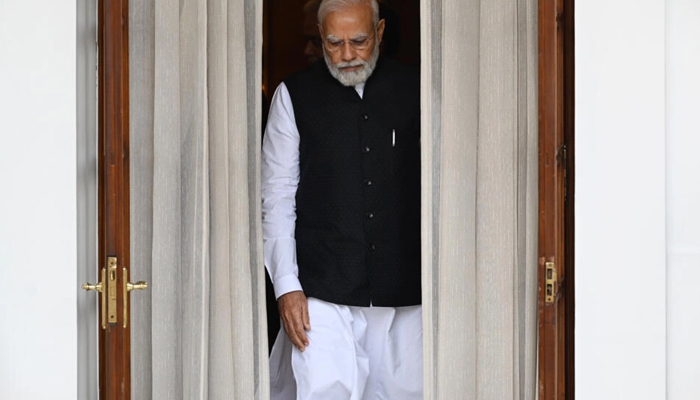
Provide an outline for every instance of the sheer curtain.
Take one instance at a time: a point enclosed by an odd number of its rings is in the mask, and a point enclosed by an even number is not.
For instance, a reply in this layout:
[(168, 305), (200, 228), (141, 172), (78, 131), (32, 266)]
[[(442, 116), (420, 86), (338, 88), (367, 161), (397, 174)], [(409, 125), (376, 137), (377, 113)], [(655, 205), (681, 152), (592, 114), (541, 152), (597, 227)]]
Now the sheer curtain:
[(424, 399), (533, 400), (537, 398), (537, 235), (538, 214), (537, 0), (421, 0), (422, 26), (422, 69), (423, 233)]
[[(134, 399), (268, 399), (268, 379), (259, 212), (260, 58), (262, 13), (260, 0), (132, 0), (130, 6), (131, 184), (132, 280), (149, 280), (150, 291), (132, 294), (132, 395)], [(537, 2), (533, 0), (421, 0), (423, 96), (423, 282), (425, 399), (536, 399), (537, 191)]]
[(149, 281), (149, 290), (131, 295), (132, 399), (267, 399), (268, 375), (259, 203), (260, 59), (262, 11), (256, 0), (132, 0), (129, 5), (130, 45), (131, 279)]

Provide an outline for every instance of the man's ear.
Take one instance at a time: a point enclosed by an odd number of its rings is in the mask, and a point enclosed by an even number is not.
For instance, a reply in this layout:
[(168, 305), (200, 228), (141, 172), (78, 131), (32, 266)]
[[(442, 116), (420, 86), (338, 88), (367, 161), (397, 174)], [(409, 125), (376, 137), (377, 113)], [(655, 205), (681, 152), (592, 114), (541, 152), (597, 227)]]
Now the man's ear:
[(385, 27), (385, 19), (381, 19), (377, 24), (377, 29), (376, 27), (377, 33), (378, 44), (379, 42), (380, 44), (382, 40)]
[(323, 28), (321, 24), (320, 23), (318, 24), (317, 25), (319, 32), (319, 37), (322, 39), (320, 40), (324, 40), (323, 33)]

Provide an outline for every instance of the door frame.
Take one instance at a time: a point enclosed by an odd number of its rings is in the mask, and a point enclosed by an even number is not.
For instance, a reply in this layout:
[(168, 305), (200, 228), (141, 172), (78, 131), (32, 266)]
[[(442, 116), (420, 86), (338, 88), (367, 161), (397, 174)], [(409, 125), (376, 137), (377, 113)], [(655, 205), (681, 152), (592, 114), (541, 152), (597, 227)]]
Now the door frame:
[[(557, 265), (564, 267), (558, 277), (558, 301), (564, 299), (559, 306), (547, 307), (544, 301), (544, 270), (540, 268), (538, 301), (540, 338), (539, 344), (540, 399), (573, 399), (573, 161), (573, 0), (539, 0), (539, 42), (540, 64), (539, 68), (540, 128), (540, 213), (539, 256), (544, 260), (551, 256)], [(129, 162), (128, 154), (129, 134), (128, 55), (128, 0), (99, 0), (98, 13), (99, 84), (98, 105), (99, 124), (98, 175), (99, 273), (108, 256), (116, 256), (119, 260), (119, 268), (129, 268)], [(105, 354), (99, 361), (101, 399), (130, 399), (130, 330), (119, 323), (99, 332), (100, 354)], [(118, 297), (118, 314), (129, 313), (123, 297)], [(117, 274), (118, 287), (126, 284), (123, 274)], [(567, 147), (562, 159), (561, 146), (565, 142)], [(564, 164), (556, 164), (557, 154)], [(569, 174), (565, 180), (563, 171)], [(116, 296), (124, 296), (119, 290)], [(544, 321), (556, 322), (548, 325)]]
[[(97, 88), (97, 2), (93, 0), (79, 0), (77, 4), (77, 164), (77, 211), (78, 215), (77, 226), (77, 287), (88, 281), (95, 281), (95, 265), (97, 261), (97, 191)], [(97, 327), (98, 315), (94, 311), (98, 300), (93, 293), (84, 293), (78, 296), (78, 383), (78, 399), (91, 400), (96, 398), (98, 391), (98, 332)]]
[[(538, 277), (538, 358), (539, 362), (538, 395), (540, 400), (571, 400), (575, 397), (574, 366), (575, 289), (574, 278), (574, 200), (575, 159), (574, 122), (575, 95), (574, 66), (574, 0), (538, 0), (539, 85), (539, 206), (538, 251), (539, 268)], [(553, 264), (554, 275), (550, 272)]]

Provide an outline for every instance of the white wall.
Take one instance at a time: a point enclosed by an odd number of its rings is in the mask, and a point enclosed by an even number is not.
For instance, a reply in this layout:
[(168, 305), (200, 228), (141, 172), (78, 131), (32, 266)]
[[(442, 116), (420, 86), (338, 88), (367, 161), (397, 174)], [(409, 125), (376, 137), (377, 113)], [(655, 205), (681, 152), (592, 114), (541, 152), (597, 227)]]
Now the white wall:
[(589, 0), (576, 2), (576, 135), (577, 169), (576, 192), (576, 393), (577, 399), (700, 399), (700, 384), (697, 373), (700, 367), (700, 308), (700, 292), (697, 288), (700, 280), (700, 187), (697, 182), (700, 174), (700, 157), (696, 155), (700, 139), (697, 118), (700, 88), (699, 72), (700, 3), (694, 0)]
[(614, 399), (657, 400), (665, 398), (666, 299), (665, 236), (665, 7), (664, 0), (588, 0), (576, 2), (576, 311), (576, 398), (581, 399)]
[(694, 400), (700, 398), (700, 159), (697, 152), (700, 147), (700, 46), (700, 3), (696, 0), (668, 0), (666, 12), (667, 30), (666, 100), (667, 171), (667, 338), (668, 398), (674, 400)]
[(76, 255), (77, 251), (76, 224), (76, 4), (74, 0), (49, 0), (19, 1), (1, 0), (0, 6), (0, 399), (77, 399), (77, 316)]

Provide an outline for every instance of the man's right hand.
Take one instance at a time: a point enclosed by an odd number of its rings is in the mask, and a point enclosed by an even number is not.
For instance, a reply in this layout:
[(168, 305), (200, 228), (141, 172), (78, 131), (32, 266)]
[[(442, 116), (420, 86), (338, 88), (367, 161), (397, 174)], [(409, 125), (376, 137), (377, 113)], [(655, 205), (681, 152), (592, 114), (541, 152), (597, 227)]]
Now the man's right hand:
[(293, 291), (280, 296), (278, 300), (278, 306), (280, 315), (286, 332), (290, 340), (299, 350), (304, 351), (309, 342), (306, 333), (311, 328), (309, 319), (307, 298), (302, 291)]

